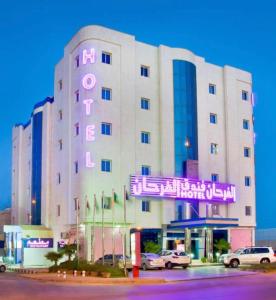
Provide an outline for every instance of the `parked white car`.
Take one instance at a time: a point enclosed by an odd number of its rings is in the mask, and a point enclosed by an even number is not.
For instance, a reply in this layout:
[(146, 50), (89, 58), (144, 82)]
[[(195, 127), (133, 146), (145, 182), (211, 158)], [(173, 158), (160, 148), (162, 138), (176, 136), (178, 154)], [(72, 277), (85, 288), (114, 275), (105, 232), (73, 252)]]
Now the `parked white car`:
[(0, 272), (5, 272), (7, 268), (5, 263), (3, 261), (3, 257), (0, 257)]
[(160, 255), (152, 253), (141, 253), (141, 267), (144, 271), (148, 269), (160, 269), (160, 270), (165, 268), (165, 263), (164, 259), (160, 257)]
[(165, 263), (165, 266), (169, 269), (170, 269), (176, 266), (180, 266), (185, 269), (186, 268), (188, 267), (191, 262), (191, 258), (186, 253), (182, 251), (172, 250), (163, 250), (160, 254), (161, 258), (164, 259)]
[(276, 255), (273, 250), (272, 247), (245, 247), (247, 248), (242, 248), (237, 250), (233, 253), (224, 256), (223, 262), (226, 268), (230, 266), (234, 268), (236, 268), (240, 265), (249, 264), (259, 264), (276, 262)]

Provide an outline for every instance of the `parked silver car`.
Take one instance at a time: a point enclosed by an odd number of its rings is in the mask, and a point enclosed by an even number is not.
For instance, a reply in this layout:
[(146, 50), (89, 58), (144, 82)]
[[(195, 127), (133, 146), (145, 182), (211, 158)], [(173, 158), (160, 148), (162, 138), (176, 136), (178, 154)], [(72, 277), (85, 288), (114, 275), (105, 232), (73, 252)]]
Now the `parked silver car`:
[[(122, 254), (116, 254), (115, 257), (115, 265), (122, 269), (124, 268), (124, 258)], [(113, 256), (112, 254), (108, 254), (104, 256), (104, 265), (114, 266), (113, 265)], [(126, 269), (128, 270), (132, 270), (133, 266), (132, 267), (132, 262), (130, 258), (131, 257), (126, 256)], [(102, 264), (103, 260), (102, 256), (101, 258), (100, 258), (95, 262), (98, 264)]]
[(143, 270), (152, 269), (161, 269), (165, 268), (165, 263), (164, 259), (161, 258), (160, 255), (152, 253), (141, 253), (141, 267)]

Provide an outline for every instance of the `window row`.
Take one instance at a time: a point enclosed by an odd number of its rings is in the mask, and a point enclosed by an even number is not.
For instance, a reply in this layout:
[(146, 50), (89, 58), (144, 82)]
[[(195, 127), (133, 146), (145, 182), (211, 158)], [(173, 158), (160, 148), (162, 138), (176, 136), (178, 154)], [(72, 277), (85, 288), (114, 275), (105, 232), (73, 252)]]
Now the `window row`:
[[(217, 91), (216, 85), (211, 83), (209, 85), (209, 94), (216, 95)], [(242, 90), (241, 93), (241, 99), (245, 101), (248, 101), (249, 99), (249, 92), (245, 90)]]
[[(101, 208), (109, 210), (112, 209), (112, 197), (104, 196), (101, 204)], [(149, 200), (143, 199), (141, 202), (141, 211), (144, 212), (150, 212), (151, 210), (151, 201)], [(214, 215), (218, 216), (220, 213), (219, 207), (221, 207), (217, 204), (212, 204), (211, 209), (212, 214), (214, 217)], [(252, 216), (252, 206), (245, 206), (245, 216)], [(80, 208), (79, 202), (78, 198), (74, 198), (74, 207), (75, 211), (79, 210)], [(60, 217), (61, 215), (61, 206), (59, 203), (57, 206), (57, 216)]]
[[(218, 154), (219, 150), (218, 144), (214, 143), (211, 143), (210, 146), (210, 153), (213, 154)], [(251, 148), (249, 147), (244, 147), (243, 152), (244, 157), (248, 158), (251, 157)]]
[[(251, 177), (249, 176), (245, 176), (244, 179), (244, 186), (248, 187), (251, 186)], [(219, 174), (213, 173), (211, 175), (211, 181), (214, 182), (219, 182)]]
[[(214, 113), (210, 113), (209, 118), (209, 122), (212, 124), (216, 124), (218, 123), (218, 119), (217, 114)], [(250, 121), (246, 119), (243, 119), (242, 124), (242, 128), (246, 130), (249, 130), (250, 128)]]

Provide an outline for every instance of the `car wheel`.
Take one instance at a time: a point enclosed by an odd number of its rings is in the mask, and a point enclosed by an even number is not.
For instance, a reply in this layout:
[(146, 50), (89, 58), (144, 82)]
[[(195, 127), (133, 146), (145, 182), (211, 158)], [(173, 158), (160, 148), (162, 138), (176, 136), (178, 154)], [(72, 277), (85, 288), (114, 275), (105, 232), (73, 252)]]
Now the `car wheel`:
[(172, 269), (172, 264), (173, 263), (169, 262), (166, 264), (166, 266), (168, 269)]
[(5, 272), (6, 271), (6, 267), (2, 265), (1, 267), (0, 265), (0, 272)]
[(142, 267), (145, 272), (147, 269), (147, 268), (146, 264), (143, 264)]
[(182, 268), (185, 269), (189, 266), (187, 265), (183, 265)]
[(264, 258), (259, 262), (262, 264), (266, 264), (270, 263), (270, 260), (268, 258)]
[(234, 260), (231, 260), (230, 264), (232, 268), (237, 268), (239, 265), (239, 261), (236, 259), (232, 259)]

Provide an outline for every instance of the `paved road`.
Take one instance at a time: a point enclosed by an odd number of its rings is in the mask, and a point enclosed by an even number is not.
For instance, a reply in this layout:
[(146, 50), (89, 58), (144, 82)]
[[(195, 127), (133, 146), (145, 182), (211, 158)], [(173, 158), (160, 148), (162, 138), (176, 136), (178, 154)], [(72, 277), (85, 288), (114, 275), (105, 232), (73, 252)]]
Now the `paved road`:
[(181, 300), (185, 299), (192, 300), (196, 299), (213, 300), (223, 299), (224, 300), (276, 300), (276, 275), (260, 275), (211, 279), (199, 280), (165, 284), (161, 285), (111, 286), (80, 286), (58, 285), (39, 282), (22, 278), (18, 275), (13, 273), (0, 273), (0, 300), (32, 300), (79, 299), (87, 299), (91, 300), (98, 299), (104, 300), (109, 299), (115, 300), (120, 299), (141, 299), (145, 300), (150, 299), (156, 299), (161, 300), (166, 299)]
[[(165, 279), (166, 281), (189, 280), (200, 279), (213, 278), (232, 277), (239, 275), (239, 276), (244, 275), (242, 276), (253, 274), (255, 277), (255, 272), (250, 272), (242, 271), (238, 269), (226, 268), (223, 266), (213, 266), (209, 267), (205, 266), (203, 267), (194, 267), (183, 270), (182, 268), (175, 268), (171, 270), (166, 269), (161, 271), (157, 270), (140, 271), (140, 277), (146, 278), (153, 277)], [(276, 296), (275, 299), (276, 300)]]

